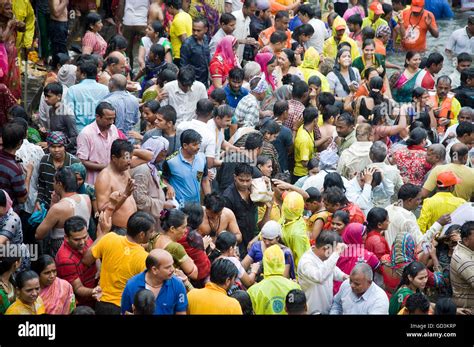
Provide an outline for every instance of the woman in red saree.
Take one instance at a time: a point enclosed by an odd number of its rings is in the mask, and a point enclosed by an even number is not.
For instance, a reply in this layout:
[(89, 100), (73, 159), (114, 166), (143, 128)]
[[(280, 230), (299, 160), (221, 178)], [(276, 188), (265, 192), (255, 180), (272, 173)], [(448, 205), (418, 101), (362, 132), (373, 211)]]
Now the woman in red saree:
[(216, 88), (221, 88), (226, 84), (229, 73), (234, 67), (240, 67), (236, 53), (238, 47), (238, 43), (236, 38), (232, 36), (228, 35), (221, 40), (217, 46), (216, 51), (210, 62), (210, 72), (212, 80), (212, 85), (208, 91), (209, 95)]
[(8, 121), (8, 112), (11, 107), (18, 104), (16, 99), (6, 85), (0, 83), (0, 127), (3, 127)]

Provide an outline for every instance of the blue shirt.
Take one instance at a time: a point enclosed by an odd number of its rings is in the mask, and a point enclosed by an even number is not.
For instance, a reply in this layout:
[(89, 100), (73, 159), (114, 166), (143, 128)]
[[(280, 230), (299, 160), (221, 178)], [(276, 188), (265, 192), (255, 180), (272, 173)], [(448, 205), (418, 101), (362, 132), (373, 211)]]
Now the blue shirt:
[(249, 94), (248, 90), (242, 87), (240, 89), (237, 93), (232, 90), (229, 85), (228, 83), (224, 88), (225, 94), (226, 92), (227, 104), (230, 106), (235, 109), (242, 98)]
[[(187, 310), (188, 302), (185, 287), (181, 280), (174, 276), (164, 282), (156, 299), (155, 303), (156, 305), (154, 315), (172, 315), (178, 312), (183, 312)], [(146, 289), (145, 284), (145, 275), (147, 271), (146, 269), (145, 271), (132, 277), (128, 281), (122, 294), (121, 305), (121, 313), (123, 314), (127, 311), (132, 313), (132, 305), (134, 301), (135, 294), (142, 289)]]
[(176, 199), (182, 207), (185, 202), (200, 202), (200, 186), (203, 177), (207, 177), (207, 161), (204, 153), (200, 152), (196, 154), (192, 163), (192, 164), (185, 160), (182, 154), (182, 148), (174, 154), (167, 158), (163, 165), (163, 175), (174, 189), (176, 194)]
[(88, 125), (95, 120), (95, 111), (98, 104), (109, 92), (107, 86), (98, 83), (93, 79), (86, 79), (69, 88), (65, 98), (65, 102), (74, 113), (75, 117), (78, 134), (86, 125)]
[(116, 127), (124, 133), (128, 138), (128, 132), (132, 130), (138, 122), (140, 118), (139, 104), (138, 99), (127, 91), (116, 91), (109, 94), (105, 97), (103, 101), (110, 103), (115, 109), (116, 113), (115, 123)]
[(191, 65), (194, 67), (196, 75), (196, 80), (201, 81), (208, 89), (209, 85), (209, 76), (210, 54), (210, 50), (208, 41), (207, 36), (205, 36), (202, 44), (199, 44), (193, 35), (185, 40), (181, 47), (180, 54), (180, 64), (182, 68), (187, 65)]
[(433, 16), (434, 14), (436, 20), (445, 19), (451, 19), (455, 16), (454, 15), (449, 4), (446, 0), (426, 0), (425, 3), (425, 9), (433, 13)]

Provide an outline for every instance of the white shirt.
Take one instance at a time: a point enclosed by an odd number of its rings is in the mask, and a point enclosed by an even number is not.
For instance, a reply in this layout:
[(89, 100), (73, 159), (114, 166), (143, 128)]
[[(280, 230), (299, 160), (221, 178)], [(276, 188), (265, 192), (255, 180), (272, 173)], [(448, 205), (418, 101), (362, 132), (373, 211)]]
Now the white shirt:
[[(306, 190), (311, 187), (314, 187), (321, 191), (323, 190), (323, 186), (325, 177), (328, 173), (335, 172), (337, 171), (335, 170), (321, 170), (318, 174), (308, 177), (304, 183), (302, 189)], [(343, 182), (346, 189), (347, 189), (349, 182), (345, 177), (342, 177)]]
[(375, 314), (388, 315), (389, 301), (386, 292), (373, 282), (365, 293), (359, 297), (352, 291), (349, 278), (344, 281), (334, 299), (330, 312), (331, 315), (352, 314), (361, 314), (359, 315)]
[(350, 180), (354, 177), (354, 174), (360, 172), (366, 168), (372, 162), (369, 156), (370, 150), (373, 143), (369, 141), (355, 141), (350, 147), (343, 151), (340, 157), (338, 162), (337, 171), (340, 175), (345, 177)]
[(160, 104), (162, 106), (169, 105), (173, 106), (177, 113), (177, 119), (176, 126), (183, 121), (189, 121), (195, 118), (196, 105), (199, 100), (208, 97), (206, 88), (202, 82), (195, 81), (190, 89), (185, 93), (179, 88), (177, 80), (165, 83), (164, 91), (168, 92), (168, 98), (163, 99)]
[(240, 0), (232, 0), (232, 12), (241, 10), (243, 6), (243, 2)]
[(213, 57), (217, 48), (218, 43), (223, 39), (226, 35), (222, 28), (220, 28), (212, 38), (209, 44), (209, 46), (211, 58)]
[(359, 206), (366, 216), (370, 210), (374, 207), (374, 195), (376, 195), (378, 199), (389, 199), (392, 197), (394, 189), (393, 188), (393, 184), (388, 179), (384, 178), (381, 183), (377, 186), (373, 188), (368, 184), (364, 184), (363, 188), (361, 188), (357, 176), (351, 180), (346, 188), (346, 196), (349, 201), (354, 203)]
[(452, 82), (451, 84), (451, 88), (454, 89), (460, 86), (461, 84), (460, 78), (461, 76), (460, 72), (456, 69), (448, 76), (450, 77)]
[(455, 137), (446, 147), (446, 153), (445, 160), (446, 158), (446, 163), (451, 163), (450, 150), (453, 145), (459, 143), (461, 143), (457, 137)]
[(148, 10), (150, 6), (150, 0), (125, 0), (124, 15), (123, 20), (123, 24), (129, 26), (146, 26), (147, 24)]
[(446, 131), (443, 137), (440, 141), (440, 143), (444, 143), (450, 133), (454, 134), (454, 138), (452, 138), (448, 140), (447, 141), (448, 144), (452, 142), (456, 139), (456, 131), (458, 124), (451, 125)]
[[(250, 25), (251, 19), (249, 15), (246, 19), (242, 11), (243, 10), (238, 10), (231, 13), (236, 17), (236, 25), (234, 30), (233, 35), (237, 40), (241, 40), (247, 38), (250, 34)], [(241, 63), (243, 58), (243, 54), (245, 45), (240, 44), (237, 51), (237, 55)]]
[(202, 137), (202, 141), (200, 147), (200, 152), (204, 153), (206, 157), (211, 158), (215, 158), (216, 152), (216, 148), (215, 135), (211, 132), (206, 123), (196, 119), (192, 119), (191, 121), (185, 121), (180, 123), (177, 127), (177, 136), (180, 136), (183, 131), (190, 129), (197, 131)]
[(465, 52), (470, 54), (474, 54), (474, 35), (470, 39), (467, 33), (467, 25), (466, 27), (456, 30), (451, 34), (448, 41), (446, 45), (446, 49), (450, 50), (456, 55), (461, 54), (459, 53)]
[(209, 129), (213, 136), (213, 138), (216, 144), (215, 149), (216, 150), (215, 155), (215, 159), (219, 159), (222, 146), (223, 143), (225, 139), (223, 129), (218, 129), (214, 119), (215, 118), (211, 119), (207, 122), (207, 128)]
[(308, 310), (308, 314), (329, 314), (333, 299), (333, 280), (342, 281), (344, 274), (336, 265), (339, 258), (339, 254), (335, 252), (326, 260), (322, 261), (318, 256), (314, 254), (313, 250), (309, 250), (303, 254), (298, 265), (298, 281), (306, 295)]
[(330, 36), (323, 21), (319, 20), (321, 19), (312, 18), (308, 23), (309, 24), (314, 28), (314, 33), (309, 41), (305, 44), (306, 48), (313, 47), (319, 52), (317, 53), (322, 53), (323, 51), (323, 47), (325, 39), (326, 39)]

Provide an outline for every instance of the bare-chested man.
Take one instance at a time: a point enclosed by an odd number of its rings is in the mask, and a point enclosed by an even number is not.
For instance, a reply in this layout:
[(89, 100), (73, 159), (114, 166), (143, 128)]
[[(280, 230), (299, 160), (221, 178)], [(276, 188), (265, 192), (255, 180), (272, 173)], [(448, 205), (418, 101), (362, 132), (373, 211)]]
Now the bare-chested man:
[(206, 195), (204, 199), (204, 216), (203, 221), (198, 230), (202, 236), (210, 235), (214, 243), (219, 234), (224, 231), (229, 231), (234, 233), (239, 243), (242, 241), (242, 236), (234, 213), (228, 208), (224, 207), (225, 201), (222, 196), (215, 192)]
[(50, 15), (49, 30), (49, 35), (51, 42), (51, 48), (52, 56), (55, 57), (59, 53), (68, 54), (67, 46), (68, 32), (68, 8), (69, 0), (49, 0)]
[(91, 213), (92, 206), (89, 196), (85, 194), (77, 194), (77, 182), (75, 173), (70, 167), (60, 167), (57, 171), (54, 177), (54, 190), (51, 201), (51, 206), (45, 218), (37, 228), (35, 236), (37, 240), (45, 239), (49, 232), (50, 241), (45, 250), (47, 254), (51, 255), (54, 258), (64, 239), (64, 224), (67, 219), (73, 216), (79, 216), (83, 218), (87, 221), (87, 228)]
[[(130, 175), (129, 171), (133, 150), (133, 146), (129, 141), (118, 139), (112, 143), (111, 150), (111, 160), (108, 166), (100, 172), (95, 182), (95, 186), (97, 201), (99, 211), (103, 211), (109, 209), (112, 216), (112, 230), (121, 235), (125, 235), (128, 220), (131, 215), (138, 210), (132, 194), (134, 189), (134, 182)], [(115, 201), (110, 201), (111, 195), (115, 191), (119, 192)]]

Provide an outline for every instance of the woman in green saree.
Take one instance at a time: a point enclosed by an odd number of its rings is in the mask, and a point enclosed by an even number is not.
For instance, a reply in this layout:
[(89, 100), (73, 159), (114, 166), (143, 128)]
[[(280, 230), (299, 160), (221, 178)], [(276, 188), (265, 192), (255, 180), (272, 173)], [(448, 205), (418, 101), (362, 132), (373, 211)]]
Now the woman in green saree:
[(415, 87), (416, 79), (420, 71), (419, 66), (421, 62), (421, 57), (419, 53), (410, 51), (406, 53), (405, 64), (405, 69), (402, 74), (397, 72), (393, 74), (390, 78), (390, 85), (392, 92), (393, 99), (397, 102), (402, 103), (407, 103), (412, 101), (412, 94)]

